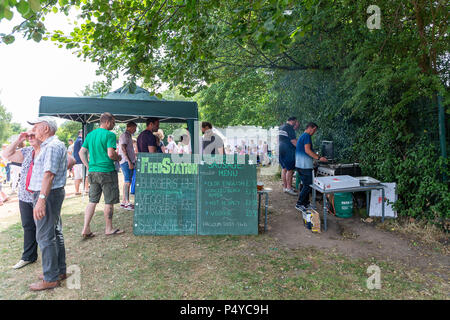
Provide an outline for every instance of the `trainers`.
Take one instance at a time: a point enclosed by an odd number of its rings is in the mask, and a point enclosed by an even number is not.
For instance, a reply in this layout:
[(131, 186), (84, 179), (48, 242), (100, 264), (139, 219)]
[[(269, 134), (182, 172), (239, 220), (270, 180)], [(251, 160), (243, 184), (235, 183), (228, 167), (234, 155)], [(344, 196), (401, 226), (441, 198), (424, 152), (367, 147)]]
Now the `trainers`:
[(127, 204), (123, 207), (125, 210), (129, 210), (130, 211), (134, 210), (134, 205), (130, 203), (128, 204)]
[(295, 210), (296, 209), (301, 212), (305, 211), (305, 207), (302, 205), (300, 205), (296, 204), (295, 206)]
[(286, 189), (285, 192), (291, 195), (295, 195), (294, 196), (298, 194), (292, 189)]
[(14, 269), (19, 269), (25, 266), (34, 262), (35, 261), (28, 261), (20, 260), (17, 264), (12, 267)]

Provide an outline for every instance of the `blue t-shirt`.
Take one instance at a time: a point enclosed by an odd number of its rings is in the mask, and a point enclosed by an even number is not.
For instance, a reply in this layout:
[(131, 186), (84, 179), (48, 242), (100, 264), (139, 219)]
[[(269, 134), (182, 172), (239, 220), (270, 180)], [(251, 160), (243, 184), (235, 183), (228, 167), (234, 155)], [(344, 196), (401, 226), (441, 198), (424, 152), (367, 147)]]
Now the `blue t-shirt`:
[(293, 127), (293, 126), (288, 123), (283, 124), (279, 129), (279, 141), (280, 147), (283, 143), (285, 147), (286, 145), (290, 146), (293, 150), (295, 148), (291, 141), (296, 139), (295, 131)]
[(81, 137), (78, 137), (75, 142), (74, 144), (73, 153), (73, 157), (75, 158), (76, 162), (76, 164), (82, 164), (81, 157), (80, 159), (79, 152), (82, 146), (83, 142)]
[(296, 162), (295, 166), (298, 168), (303, 169), (313, 169), (313, 158), (306, 153), (305, 150), (305, 145), (310, 143), (311, 147), (311, 152), (312, 150), (314, 153), (312, 146), (312, 142), (311, 135), (305, 132), (299, 138), (297, 143), (296, 150), (295, 158)]

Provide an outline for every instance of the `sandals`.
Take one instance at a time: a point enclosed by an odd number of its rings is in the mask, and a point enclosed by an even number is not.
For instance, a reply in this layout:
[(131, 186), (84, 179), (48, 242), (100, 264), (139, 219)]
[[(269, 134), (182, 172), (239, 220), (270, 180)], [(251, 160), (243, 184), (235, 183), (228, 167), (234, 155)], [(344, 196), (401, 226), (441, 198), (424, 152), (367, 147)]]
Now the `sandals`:
[[(104, 235), (109, 236), (123, 234), (125, 231), (119, 229), (115, 229), (112, 233), (106, 234)], [(90, 234), (82, 234), (82, 240), (85, 240), (90, 239), (96, 236), (93, 232), (88, 233)]]
[(112, 233), (109, 234), (105, 234), (108, 236), (122, 234), (126, 231), (124, 231), (119, 229), (115, 229)]
[(88, 234), (82, 234), (83, 241), (84, 240), (90, 239), (96, 236), (95, 235), (95, 234), (92, 232)]

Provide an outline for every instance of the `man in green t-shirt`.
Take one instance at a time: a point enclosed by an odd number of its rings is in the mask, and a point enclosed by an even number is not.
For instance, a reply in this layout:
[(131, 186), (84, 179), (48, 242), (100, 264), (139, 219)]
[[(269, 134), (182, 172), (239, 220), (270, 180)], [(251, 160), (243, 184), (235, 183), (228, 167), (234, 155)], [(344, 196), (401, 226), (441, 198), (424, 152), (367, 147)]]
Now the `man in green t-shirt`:
[[(90, 222), (94, 214), (96, 206), (99, 202), (103, 192), (105, 202), (104, 213), (106, 229), (105, 227), (105, 235), (121, 234), (125, 231), (113, 228), (112, 221), (114, 205), (119, 203), (119, 195), (118, 176), (114, 161), (120, 161), (121, 157), (116, 151), (116, 135), (110, 131), (115, 127), (115, 119), (113, 115), (106, 112), (101, 115), (100, 120), (100, 128), (93, 131), (88, 134), (80, 150), (79, 154), (82, 161), (89, 173), (88, 177), (90, 185), (89, 192), (89, 203), (86, 207), (84, 225), (82, 235), (84, 239), (90, 238), (94, 236), (90, 229)], [(89, 162), (86, 158), (87, 152), (89, 152)]]

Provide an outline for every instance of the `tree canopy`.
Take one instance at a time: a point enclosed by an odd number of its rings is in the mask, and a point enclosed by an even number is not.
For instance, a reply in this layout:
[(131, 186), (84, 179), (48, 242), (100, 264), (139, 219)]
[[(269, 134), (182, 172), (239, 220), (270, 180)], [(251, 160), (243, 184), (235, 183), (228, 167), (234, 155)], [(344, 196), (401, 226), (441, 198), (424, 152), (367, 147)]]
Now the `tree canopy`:
[[(99, 72), (111, 79), (124, 71), (131, 81), (141, 80), (143, 86), (155, 91), (163, 82), (198, 101), (202, 117), (219, 125), (253, 124), (267, 126), (281, 124), (289, 115), (296, 115), (303, 123), (313, 120), (319, 124), (318, 139), (334, 139), (343, 158), (352, 158), (360, 161), (366, 173), (384, 181), (397, 181), (399, 196), (397, 207), (403, 215), (448, 219), (450, 210), (449, 186), (442, 179), (442, 173), (448, 172), (448, 159), (439, 158), (437, 111), (437, 97), (441, 96), (447, 112), (446, 122), (450, 113), (448, 7), (446, 0), (379, 0), (376, 4), (380, 14), (374, 17), (372, 0), (225, 0), (217, 1), (195, 0), (78, 0), (16, 1), (2, 1), (0, 18), (11, 18), (10, 8), (15, 7), (25, 20), (9, 34), (0, 35), (3, 43), (11, 43), (19, 32), (36, 41), (50, 40), (99, 65)], [(44, 18), (53, 11), (68, 14), (72, 8), (79, 8), (80, 21), (68, 35), (60, 31), (46, 31)], [(371, 25), (378, 18), (379, 27)]]

